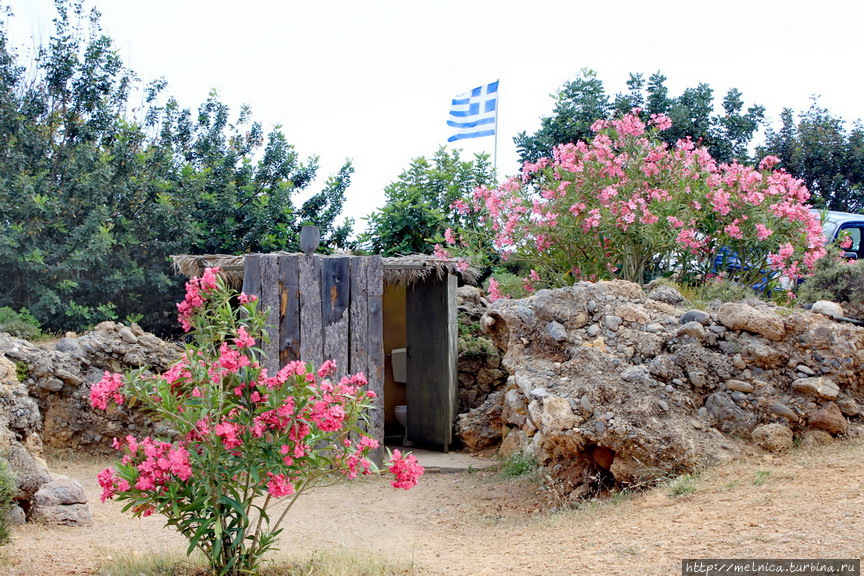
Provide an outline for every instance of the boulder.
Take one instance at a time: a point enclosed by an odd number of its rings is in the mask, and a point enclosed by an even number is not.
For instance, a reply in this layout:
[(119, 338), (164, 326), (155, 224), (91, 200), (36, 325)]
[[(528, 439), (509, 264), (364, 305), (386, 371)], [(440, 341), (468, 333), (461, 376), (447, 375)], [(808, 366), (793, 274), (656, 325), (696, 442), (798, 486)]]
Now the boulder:
[(743, 302), (728, 302), (721, 305), (718, 310), (718, 319), (726, 327), (733, 330), (743, 330), (763, 336), (772, 341), (780, 341), (785, 335), (785, 327), (783, 321), (776, 315), (755, 308)]
[(845, 434), (848, 429), (848, 422), (835, 402), (828, 402), (809, 417), (808, 423), (811, 428), (822, 430), (835, 435)]
[(786, 426), (782, 424), (773, 423), (756, 426), (751, 433), (751, 439), (759, 446), (767, 450), (776, 452), (785, 451), (793, 446), (793, 431)]
[(829, 378), (825, 377), (807, 377), (797, 379), (792, 382), (792, 387), (797, 391), (808, 395), (831, 400), (836, 399), (839, 393), (839, 386)]
[(31, 455), (22, 444), (13, 440), (8, 447), (7, 460), (17, 482), (18, 493), (14, 496), (14, 500), (27, 500), (40, 489), (42, 485), (50, 481), (50, 477), (46, 466)]
[(812, 312), (822, 314), (834, 318), (841, 318), (845, 316), (844, 311), (840, 304), (829, 301), (821, 300), (814, 303), (811, 308)]
[(30, 501), (30, 516), (33, 520), (52, 525), (81, 526), (93, 526), (93, 519), (87, 504), (87, 498), (84, 490), (79, 481), (62, 475), (54, 475), (50, 482), (43, 485), (33, 496)]

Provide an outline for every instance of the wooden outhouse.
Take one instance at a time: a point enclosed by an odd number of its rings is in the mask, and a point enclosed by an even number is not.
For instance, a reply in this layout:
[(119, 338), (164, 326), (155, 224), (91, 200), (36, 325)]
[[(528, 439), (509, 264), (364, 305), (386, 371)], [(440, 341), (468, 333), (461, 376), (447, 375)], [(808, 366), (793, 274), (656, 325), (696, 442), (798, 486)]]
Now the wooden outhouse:
[[(407, 404), (407, 438), (419, 447), (449, 451), (458, 406), (456, 294), (457, 276), (456, 262), (424, 256), (394, 257), (275, 253), (238, 256), (175, 256), (175, 267), (188, 276), (200, 275), (206, 267), (219, 266), (232, 284), (247, 293), (258, 295), (263, 308), (269, 310), (268, 324), (273, 327), (267, 349), (268, 371), (277, 370), (289, 361), (300, 360), (317, 365), (327, 359), (335, 360), (338, 376), (364, 371), (377, 396), (375, 405), (368, 415), (370, 434), (383, 443), (401, 444), (403, 428), (397, 423), (394, 411), (396, 405)], [(392, 365), (393, 351), (405, 350), (407, 379), (404, 383), (395, 382)], [(473, 282), (474, 270), (466, 272), (464, 280)]]

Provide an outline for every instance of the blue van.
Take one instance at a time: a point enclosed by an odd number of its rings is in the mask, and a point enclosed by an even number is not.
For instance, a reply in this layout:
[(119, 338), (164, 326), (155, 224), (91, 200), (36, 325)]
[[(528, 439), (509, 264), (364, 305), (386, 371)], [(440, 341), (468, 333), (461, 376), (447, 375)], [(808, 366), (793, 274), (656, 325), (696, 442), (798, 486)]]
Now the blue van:
[[(844, 257), (850, 259), (864, 259), (864, 214), (857, 214), (838, 211), (827, 211), (815, 209), (810, 210), (822, 219), (823, 234), (826, 244), (836, 241), (842, 236), (848, 236), (851, 240), (851, 244), (843, 253)], [(740, 270), (740, 262), (737, 257), (736, 253), (726, 248), (721, 248), (715, 257), (713, 266), (715, 271), (723, 270), (734, 273)], [(770, 281), (776, 278), (776, 272), (763, 270), (764, 276), (751, 287), (756, 291), (764, 291), (768, 288)], [(780, 278), (780, 286), (783, 290), (790, 288), (789, 278)]]

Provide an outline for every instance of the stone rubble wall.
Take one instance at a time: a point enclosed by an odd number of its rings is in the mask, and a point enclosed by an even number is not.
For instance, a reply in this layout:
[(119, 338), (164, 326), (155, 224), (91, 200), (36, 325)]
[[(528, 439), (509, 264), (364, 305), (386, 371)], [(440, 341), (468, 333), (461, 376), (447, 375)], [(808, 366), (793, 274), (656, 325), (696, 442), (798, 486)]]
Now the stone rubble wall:
[(511, 374), (504, 388), (490, 395), (483, 405), (460, 417), (456, 431), (472, 452), (497, 447), (503, 457), (520, 451), (531, 455), (574, 497), (617, 484), (638, 484), (700, 468), (733, 455), (734, 447), (726, 435), (749, 439), (769, 450), (787, 449), (796, 437), (806, 442), (826, 442), (838, 435), (858, 433), (864, 398), (864, 329), (819, 313), (786, 310), (757, 300), (718, 304), (705, 311), (689, 309), (676, 289), (664, 285), (645, 294), (640, 286), (622, 280), (540, 291), (525, 300), (497, 300), (480, 321), (504, 354), (503, 365)]
[(459, 316), (460, 331), (466, 333), (459, 340), (458, 376), (459, 414), (465, 413), (482, 405), (491, 393), (501, 389), (506, 384), (509, 374), (503, 365), (500, 352), (482, 331), (479, 321), (491, 305), (478, 287), (464, 286), (458, 289), (457, 303)]
[[(182, 353), (180, 348), (145, 332), (136, 325), (127, 326), (112, 322), (103, 322), (81, 337), (68, 336), (52, 344), (36, 345), (0, 332), (0, 456), (5, 456), (16, 478), (19, 490), (10, 517), (16, 524), (30, 518), (49, 523), (86, 526), (93, 524), (83, 491), (74, 479), (52, 476), (44, 459), (43, 444), (57, 450), (106, 454), (114, 453), (111, 443), (114, 437), (132, 433), (143, 436), (164, 433), (167, 429), (137, 411), (122, 407), (105, 412), (93, 410), (89, 402), (89, 388), (101, 379), (105, 371), (118, 372), (147, 367), (155, 371), (162, 371)], [(27, 374), (19, 380), (20, 370)]]

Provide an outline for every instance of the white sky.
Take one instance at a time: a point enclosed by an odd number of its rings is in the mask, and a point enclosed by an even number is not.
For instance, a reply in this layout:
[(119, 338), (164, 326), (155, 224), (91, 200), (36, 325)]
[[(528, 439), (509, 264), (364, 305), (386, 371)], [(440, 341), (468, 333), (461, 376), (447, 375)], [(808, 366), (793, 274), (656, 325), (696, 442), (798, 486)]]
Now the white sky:
[[(805, 111), (813, 94), (833, 114), (850, 121), (864, 117), (864, 82), (860, 66), (864, 50), (864, 4), (850, 0), (811, 2), (795, 0), (654, 1), (498, 0), (379, 1), (315, 0), (87, 0), (102, 12), (103, 32), (112, 37), (123, 58), (144, 82), (163, 76), (182, 106), (195, 109), (214, 88), (235, 113), (247, 102), (266, 130), (279, 123), (301, 157), (320, 155), (319, 179), (312, 185), (317, 191), (346, 158), (352, 159), (356, 170), (344, 213), (358, 219), (355, 231), (366, 228), (362, 218), (384, 204), (383, 188), (418, 156), (431, 156), (450, 134), (446, 122), (451, 97), (500, 78), (498, 174), (511, 175), (517, 171), (517, 157), (512, 138), (521, 131), (533, 133), (555, 105), (550, 95), (585, 67), (595, 69), (610, 94), (625, 90), (629, 72), (664, 73), (671, 96), (704, 81), (714, 89), (717, 106), (730, 86), (742, 90), (746, 107), (760, 103), (775, 122), (783, 106)], [(54, 12), (52, 0), (7, 0), (15, 13), (11, 32), (15, 44), (33, 47), (33, 38), (49, 39)], [(493, 152), (493, 137), (458, 143), (468, 159), (476, 151)]]

